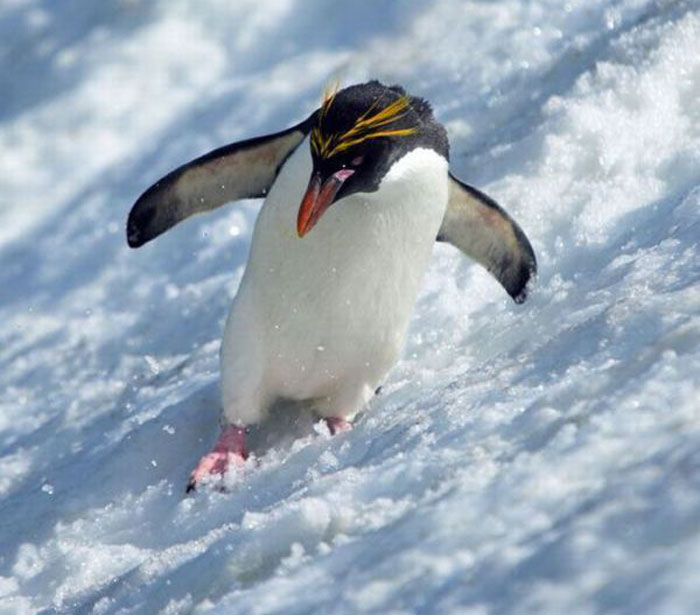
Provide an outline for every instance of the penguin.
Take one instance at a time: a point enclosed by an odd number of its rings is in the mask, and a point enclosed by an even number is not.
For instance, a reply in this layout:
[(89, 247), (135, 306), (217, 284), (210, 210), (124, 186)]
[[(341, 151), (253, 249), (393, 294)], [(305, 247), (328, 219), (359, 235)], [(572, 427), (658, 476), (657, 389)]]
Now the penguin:
[(333, 434), (351, 428), (353, 420), (371, 398), (400, 356), (411, 314), (435, 241), (448, 242), (488, 270), (517, 304), (524, 301), (538, 265), (532, 247), (521, 227), (489, 196), (458, 179), (449, 169), (449, 145), (446, 130), (435, 118), (429, 103), (397, 86), (387, 86), (375, 80), (326, 93), (319, 108), (301, 123), (279, 132), (226, 145), (177, 168), (146, 190), (133, 205), (126, 224), (128, 246), (138, 248), (194, 214), (209, 211), (236, 199), (266, 197), (254, 227), (247, 266), (226, 322), (220, 351), (223, 418), (221, 432), (215, 446), (195, 467), (186, 486), (188, 492), (208, 480), (220, 481), (231, 466), (240, 465), (247, 459), (246, 428), (263, 420), (272, 404), (282, 399), (306, 402)]

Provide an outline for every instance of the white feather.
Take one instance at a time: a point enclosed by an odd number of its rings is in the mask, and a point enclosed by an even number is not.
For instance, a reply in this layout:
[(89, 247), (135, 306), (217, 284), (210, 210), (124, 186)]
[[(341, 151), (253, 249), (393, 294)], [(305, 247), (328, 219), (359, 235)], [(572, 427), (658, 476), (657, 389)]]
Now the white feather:
[(229, 421), (242, 426), (259, 421), (277, 398), (312, 401), (319, 415), (351, 418), (363, 407), (399, 356), (410, 316), (447, 204), (447, 160), (430, 149), (414, 149), (391, 166), (376, 192), (352, 195), (333, 204), (304, 238), (297, 237), (296, 220), (300, 203), (312, 170), (308, 140), (297, 149), (281, 170), (256, 221), (248, 265), (226, 324), (222, 346), (222, 390), (224, 414)]

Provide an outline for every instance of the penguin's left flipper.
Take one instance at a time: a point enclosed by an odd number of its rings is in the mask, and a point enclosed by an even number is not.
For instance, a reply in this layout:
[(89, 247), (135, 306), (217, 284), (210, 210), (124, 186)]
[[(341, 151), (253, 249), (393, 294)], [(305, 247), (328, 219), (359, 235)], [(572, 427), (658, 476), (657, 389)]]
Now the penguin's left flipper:
[(143, 193), (131, 209), (127, 224), (127, 240), (130, 247), (137, 248), (166, 231), (179, 222), (194, 214), (210, 210), (237, 199), (261, 197), (271, 187), (283, 162), (302, 142), (310, 130), (315, 113), (308, 119), (282, 132), (235, 143), (217, 149), (179, 167), (161, 179)]
[(527, 297), (528, 283), (537, 272), (537, 264), (533, 249), (526, 235), (515, 221), (492, 199), (475, 188), (464, 183), (449, 172), (449, 195), (447, 209), (436, 240), (450, 243), (483, 266), (499, 281), (516, 303), (523, 303)]

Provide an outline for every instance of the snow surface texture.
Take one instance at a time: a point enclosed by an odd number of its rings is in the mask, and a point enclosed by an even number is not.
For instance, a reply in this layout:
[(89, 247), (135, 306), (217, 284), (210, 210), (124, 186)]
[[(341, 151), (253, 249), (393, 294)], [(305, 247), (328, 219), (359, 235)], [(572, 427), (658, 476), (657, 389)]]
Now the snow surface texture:
[[(700, 5), (697, 0), (539, 0), (401, 2), (112, 0), (6, 0), (0, 4), (0, 542), (0, 615), (436, 613), (458, 615), (638, 613), (696, 613), (700, 599)], [(251, 435), (256, 459), (224, 494), (206, 490), (184, 498), (187, 474), (218, 433), (218, 348), (225, 315), (241, 278), (259, 201), (243, 202), (187, 222), (137, 252), (125, 247), (124, 224), (129, 207), (145, 187), (178, 164), (224, 143), (282, 128), (306, 116), (334, 76), (345, 84), (376, 77), (428, 98), (451, 134), (453, 171), (501, 201), (526, 229), (540, 260), (539, 282), (526, 305), (516, 306), (487, 274), (448, 246), (436, 245), (403, 358), (354, 430), (331, 439), (299, 409), (286, 409)]]

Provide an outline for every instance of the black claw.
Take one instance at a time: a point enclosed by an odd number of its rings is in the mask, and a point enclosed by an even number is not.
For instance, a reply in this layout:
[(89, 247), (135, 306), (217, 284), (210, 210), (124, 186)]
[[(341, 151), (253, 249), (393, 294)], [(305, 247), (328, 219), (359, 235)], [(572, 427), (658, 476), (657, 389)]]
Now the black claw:
[(188, 494), (196, 490), (196, 483), (194, 479), (190, 478), (188, 481), (186, 488), (186, 493)]

